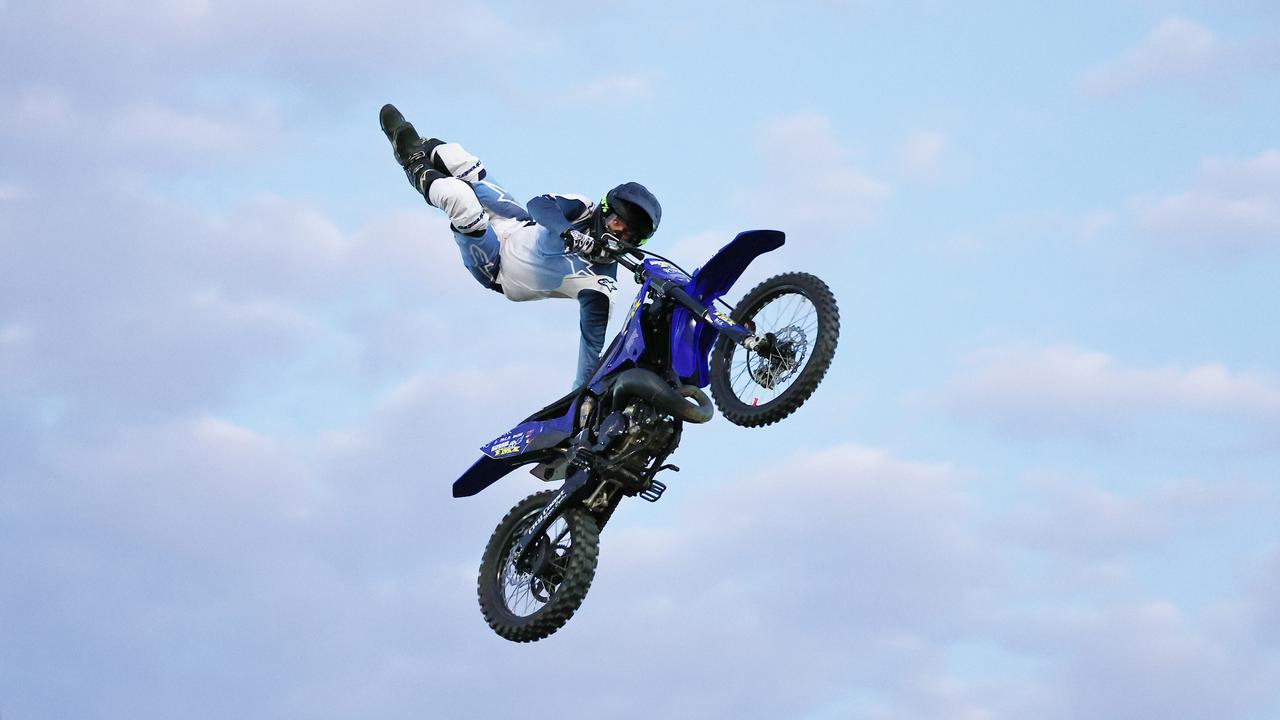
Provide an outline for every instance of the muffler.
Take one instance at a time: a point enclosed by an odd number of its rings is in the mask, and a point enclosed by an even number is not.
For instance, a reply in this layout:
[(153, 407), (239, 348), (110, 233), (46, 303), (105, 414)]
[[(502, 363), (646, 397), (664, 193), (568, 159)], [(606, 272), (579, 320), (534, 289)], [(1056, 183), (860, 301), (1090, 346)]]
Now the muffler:
[[(714, 407), (710, 399), (698, 387), (691, 385), (684, 385), (678, 388), (673, 388), (654, 372), (640, 368), (631, 368), (619, 374), (611, 391), (613, 407), (618, 407), (625, 398), (632, 397), (648, 402), (660, 411), (692, 423), (706, 423), (714, 416)], [(690, 404), (685, 398), (693, 400), (696, 404)]]

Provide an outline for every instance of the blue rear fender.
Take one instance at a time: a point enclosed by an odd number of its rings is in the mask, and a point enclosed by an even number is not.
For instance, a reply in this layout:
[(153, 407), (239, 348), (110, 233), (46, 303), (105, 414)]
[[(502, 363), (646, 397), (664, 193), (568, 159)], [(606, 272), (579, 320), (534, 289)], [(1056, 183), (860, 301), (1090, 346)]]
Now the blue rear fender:
[[(785, 241), (785, 233), (775, 230), (752, 230), (742, 232), (722, 248), (704, 265), (694, 272), (686, 290), (693, 297), (709, 307), (729, 290), (756, 257), (781, 247)], [(712, 345), (720, 333), (702, 322), (682, 306), (676, 309), (672, 319), (671, 342), (672, 368), (682, 380), (700, 387), (706, 387), (709, 383), (708, 358)]]
[(573, 428), (573, 421), (581, 396), (580, 390), (576, 390), (531, 416), (515, 427), (481, 447), (482, 455), (453, 485), (453, 497), (465, 497), (475, 495), (520, 466), (539, 460), (546, 450), (556, 447), (570, 438)]

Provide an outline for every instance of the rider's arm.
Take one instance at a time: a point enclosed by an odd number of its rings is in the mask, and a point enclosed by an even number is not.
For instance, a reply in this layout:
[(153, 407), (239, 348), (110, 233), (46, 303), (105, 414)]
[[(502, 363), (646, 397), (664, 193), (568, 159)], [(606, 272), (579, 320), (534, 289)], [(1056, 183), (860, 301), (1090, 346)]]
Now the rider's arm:
[(534, 198), (528, 201), (527, 208), (534, 221), (552, 232), (554, 236), (559, 237), (574, 224), (581, 222), (589, 217), (593, 208), (591, 201), (582, 196), (545, 194)]
[(598, 364), (604, 340), (609, 318), (610, 300), (604, 293), (584, 289), (577, 297), (580, 304), (580, 324), (581, 336), (579, 360), (574, 388), (581, 387), (588, 380)]

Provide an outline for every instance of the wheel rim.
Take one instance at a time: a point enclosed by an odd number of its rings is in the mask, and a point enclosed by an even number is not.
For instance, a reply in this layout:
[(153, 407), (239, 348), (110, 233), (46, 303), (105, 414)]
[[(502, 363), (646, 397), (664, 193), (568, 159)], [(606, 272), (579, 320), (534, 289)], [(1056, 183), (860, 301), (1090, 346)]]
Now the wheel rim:
[(745, 404), (756, 406), (772, 403), (793, 385), (807, 361), (818, 333), (819, 319), (817, 307), (805, 294), (791, 290), (771, 297), (743, 321), (752, 324), (755, 335), (770, 333), (775, 337), (774, 348), (765, 356), (733, 344), (728, 360), (729, 385), (734, 395)]
[(528, 617), (543, 609), (553, 598), (565, 574), (573, 543), (568, 523), (563, 517), (557, 518), (531, 546), (529, 552), (534, 554), (529, 570), (521, 570), (515, 563), (516, 545), (519, 539), (529, 528), (542, 508), (538, 507), (522, 520), (510, 536), (497, 577), (498, 588), (504, 607), (515, 617)]

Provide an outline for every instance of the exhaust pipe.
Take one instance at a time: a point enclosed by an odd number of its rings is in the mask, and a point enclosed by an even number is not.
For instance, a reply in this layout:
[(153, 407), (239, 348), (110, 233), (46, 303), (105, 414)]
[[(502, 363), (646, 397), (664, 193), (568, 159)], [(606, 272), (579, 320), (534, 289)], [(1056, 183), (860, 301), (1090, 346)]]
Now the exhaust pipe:
[[(692, 423), (706, 423), (714, 416), (714, 407), (710, 399), (697, 386), (689, 385), (673, 388), (652, 371), (639, 368), (631, 368), (619, 374), (611, 390), (614, 406), (627, 397), (634, 397), (648, 402), (661, 411)], [(696, 405), (686, 402), (685, 398), (693, 399)]]

